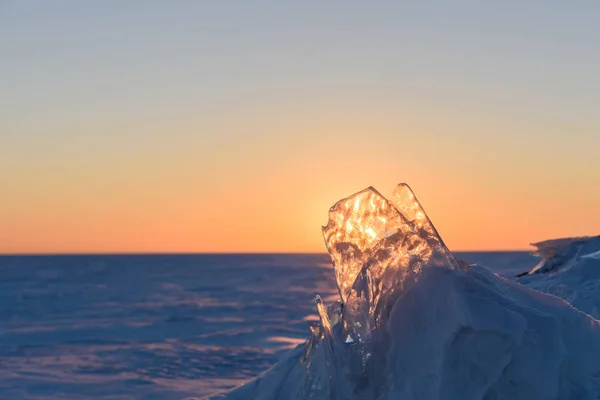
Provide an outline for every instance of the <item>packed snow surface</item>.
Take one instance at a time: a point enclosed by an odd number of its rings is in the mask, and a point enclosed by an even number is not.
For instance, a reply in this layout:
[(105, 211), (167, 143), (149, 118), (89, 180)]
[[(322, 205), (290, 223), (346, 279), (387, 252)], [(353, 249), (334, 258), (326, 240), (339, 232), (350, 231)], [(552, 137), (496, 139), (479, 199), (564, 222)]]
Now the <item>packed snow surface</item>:
[[(311, 337), (306, 343), (297, 347), (265, 374), (230, 392), (212, 398), (269, 400), (302, 399), (363, 400), (374, 399), (599, 399), (600, 393), (600, 322), (561, 299), (498, 276), (484, 267), (457, 261), (444, 244), (408, 186), (400, 184), (390, 202), (371, 187), (339, 202), (330, 209), (330, 222), (324, 229), (325, 240), (333, 261), (341, 300), (326, 308), (319, 297), (316, 301), (321, 323), (311, 325)], [(554, 248), (563, 250), (573, 244), (553, 243)], [(581, 260), (597, 260), (591, 256)]]
[[(177, 400), (202, 397), (233, 388), (263, 373), (309, 336), (308, 321), (319, 320), (311, 297), (318, 292), (326, 305), (339, 298), (330, 259), (326, 254), (272, 254), (226, 255), (187, 255), (0, 256), (0, 400)], [(506, 277), (530, 269), (538, 259), (524, 252), (497, 253), (460, 253), (456, 256), (472, 263), (481, 263)]]

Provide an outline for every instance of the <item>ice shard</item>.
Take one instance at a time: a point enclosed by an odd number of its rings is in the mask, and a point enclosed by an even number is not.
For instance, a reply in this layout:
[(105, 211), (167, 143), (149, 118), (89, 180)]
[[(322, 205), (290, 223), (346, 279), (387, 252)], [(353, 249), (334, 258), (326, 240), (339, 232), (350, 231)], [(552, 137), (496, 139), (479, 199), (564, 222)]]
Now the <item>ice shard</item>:
[(314, 299), (320, 319), (321, 324), (322, 328), (324, 334), (328, 336), (332, 336), (331, 331), (331, 325), (327, 311), (320, 296), (319, 295), (315, 295)]
[(370, 187), (338, 202), (330, 209), (328, 224), (323, 229), (326, 245), (333, 261), (337, 283), (343, 304), (342, 318), (344, 326), (344, 333), (350, 336), (355, 341), (361, 342), (369, 339), (370, 333), (387, 315), (391, 306), (405, 285), (417, 279), (422, 268), (429, 266), (443, 266), (449, 268), (457, 268), (457, 262), (444, 244), (408, 185), (400, 183), (394, 192), (393, 200), (389, 201), (373, 188)]
[(413, 224), (423, 238), (428, 244), (432, 252), (428, 259), (441, 265), (451, 264), (454, 267), (458, 267), (458, 262), (446, 246), (412, 190), (406, 183), (401, 183), (397, 185), (392, 194), (391, 201), (396, 208)]

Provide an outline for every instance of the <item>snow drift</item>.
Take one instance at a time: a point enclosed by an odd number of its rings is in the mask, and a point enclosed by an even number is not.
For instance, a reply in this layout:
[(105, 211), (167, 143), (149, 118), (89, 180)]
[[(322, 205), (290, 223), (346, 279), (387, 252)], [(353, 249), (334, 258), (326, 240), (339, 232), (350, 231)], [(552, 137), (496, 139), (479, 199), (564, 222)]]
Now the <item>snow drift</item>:
[(333, 400), (386, 399), (600, 399), (600, 322), (556, 297), (542, 293), (501, 277), (480, 266), (471, 267), (456, 260), (446, 247), (408, 186), (400, 184), (389, 201), (371, 187), (337, 203), (331, 208), (329, 223), (323, 230), (326, 244), (332, 258), (341, 299), (327, 308), (319, 297), (314, 298), (322, 323), (311, 325), (311, 336), (304, 345), (299, 346), (263, 375), (232, 391), (211, 398), (271, 400), (329, 399)]
[(552, 294), (565, 300), (578, 309), (596, 318), (600, 318), (600, 236), (590, 237), (566, 238), (546, 241), (534, 244), (537, 248), (536, 254), (541, 257), (540, 263), (527, 273), (519, 276), (518, 281), (524, 285), (543, 292)]

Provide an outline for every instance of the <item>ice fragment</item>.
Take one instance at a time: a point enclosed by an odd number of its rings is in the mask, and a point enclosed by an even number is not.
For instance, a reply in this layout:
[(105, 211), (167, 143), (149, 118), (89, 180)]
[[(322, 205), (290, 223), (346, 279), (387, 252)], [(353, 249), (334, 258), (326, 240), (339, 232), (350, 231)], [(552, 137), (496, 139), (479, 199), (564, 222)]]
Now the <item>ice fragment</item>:
[(322, 228), (327, 248), (333, 261), (337, 284), (343, 304), (342, 318), (345, 332), (351, 336), (354, 341), (364, 341), (369, 339), (370, 333), (388, 313), (391, 306), (406, 284), (414, 282), (423, 268), (431, 266), (458, 268), (458, 264), (439, 236), (436, 230), (408, 185), (400, 183), (395, 190), (390, 202), (372, 187), (368, 188), (338, 202), (330, 209), (328, 225)]

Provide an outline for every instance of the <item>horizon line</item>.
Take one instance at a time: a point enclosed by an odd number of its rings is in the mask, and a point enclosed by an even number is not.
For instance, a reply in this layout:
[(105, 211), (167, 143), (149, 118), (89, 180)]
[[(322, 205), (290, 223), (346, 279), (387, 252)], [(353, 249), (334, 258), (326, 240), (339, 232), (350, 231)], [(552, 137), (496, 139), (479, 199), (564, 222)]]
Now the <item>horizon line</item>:
[[(14, 253), (4, 253), (0, 252), (0, 257), (32, 257), (37, 256), (41, 257), (64, 256), (157, 256), (212, 255), (328, 255), (328, 252), (284, 252), (280, 251), (268, 252), (203, 252), (162, 252), (158, 251), (144, 252), (138, 252), (134, 251), (128, 252), (112, 252), (108, 251), (106, 252), (36, 252)], [(532, 252), (536, 249), (488, 249), (486, 250), (462, 250), (450, 251), (453, 253), (489, 253)]]

